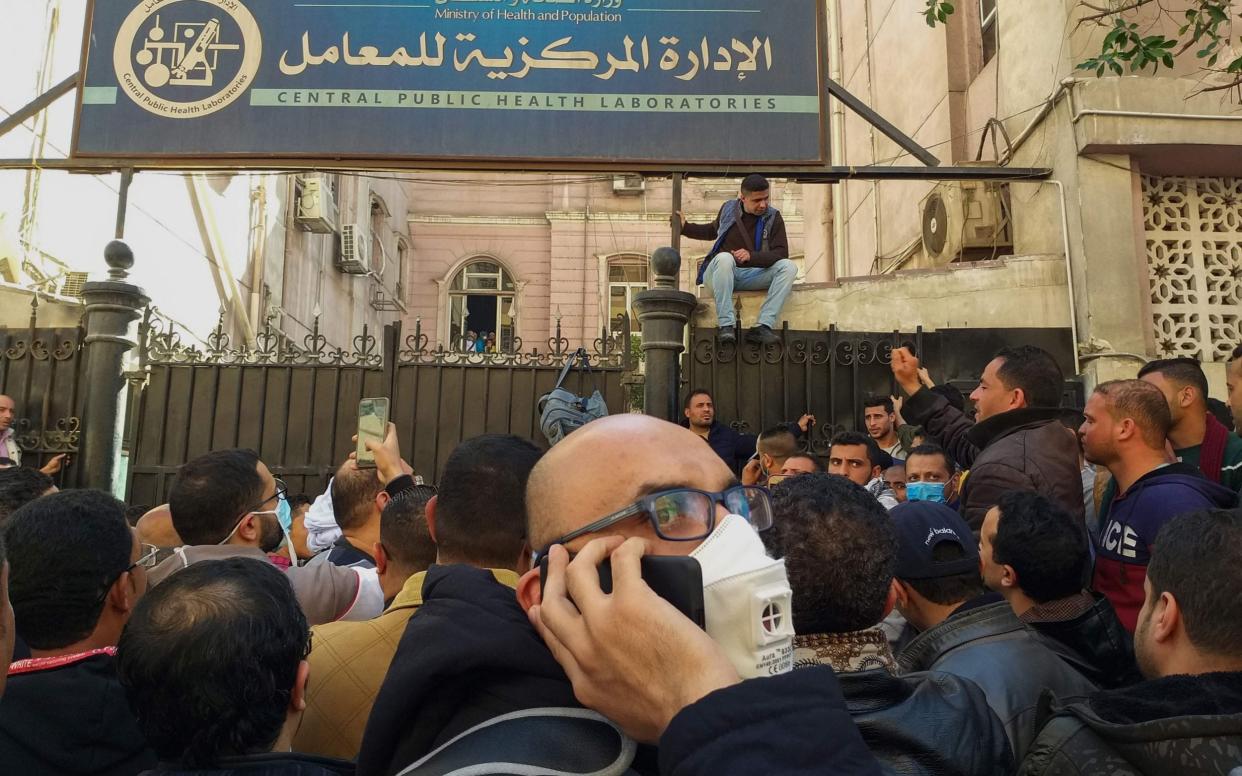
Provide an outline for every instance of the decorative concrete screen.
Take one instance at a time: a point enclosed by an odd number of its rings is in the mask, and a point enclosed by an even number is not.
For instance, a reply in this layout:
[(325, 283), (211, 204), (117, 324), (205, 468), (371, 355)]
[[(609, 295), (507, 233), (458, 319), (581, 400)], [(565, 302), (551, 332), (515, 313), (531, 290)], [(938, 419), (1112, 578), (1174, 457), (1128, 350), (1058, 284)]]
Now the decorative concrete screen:
[(1144, 177), (1143, 200), (1151, 298), (1157, 351), (1161, 357), (1187, 356), (1205, 361), (1227, 361), (1234, 347), (1242, 343), (1242, 178), (1206, 178)]
[(588, 166), (674, 162), (719, 165), (813, 165), (826, 163), (822, 2), (815, 0), (367, 0), (95, 0), (88, 17), (74, 152), (77, 157), (361, 160), (485, 166), (584, 163)]

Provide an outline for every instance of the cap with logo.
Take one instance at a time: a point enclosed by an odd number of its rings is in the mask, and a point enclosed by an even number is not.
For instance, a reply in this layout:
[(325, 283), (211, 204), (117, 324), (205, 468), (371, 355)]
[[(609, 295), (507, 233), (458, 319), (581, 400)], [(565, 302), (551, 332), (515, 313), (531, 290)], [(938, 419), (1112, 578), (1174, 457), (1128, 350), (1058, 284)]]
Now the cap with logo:
[[(923, 579), (947, 577), (979, 569), (978, 545), (970, 528), (956, 511), (940, 503), (920, 501), (904, 503), (890, 511), (899, 545), (895, 576), (904, 579)], [(952, 560), (934, 560), (933, 550), (944, 542), (962, 547), (963, 555)]]

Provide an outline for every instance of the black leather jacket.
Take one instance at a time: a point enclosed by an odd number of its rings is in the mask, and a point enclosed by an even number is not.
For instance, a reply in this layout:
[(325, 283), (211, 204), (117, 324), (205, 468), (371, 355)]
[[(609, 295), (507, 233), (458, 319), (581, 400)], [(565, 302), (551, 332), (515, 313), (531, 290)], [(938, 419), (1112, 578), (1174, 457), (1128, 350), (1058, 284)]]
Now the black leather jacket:
[(984, 691), (988, 703), (999, 718), (1008, 735), (1016, 760), (1021, 761), (1036, 732), (1035, 725), (1040, 696), (1044, 689), (1050, 689), (1060, 700), (1077, 700), (1091, 695), (1097, 688), (1037, 640), (1034, 634), (1017, 619), (1008, 603), (1003, 601), (952, 615), (943, 622), (919, 634), (896, 658), (902, 672), (942, 671), (972, 680)]
[(1085, 703), (1053, 708), (1051, 717), (1032, 746), (1019, 772), (1025, 776), (1077, 776), (1081, 774), (1107, 774), (1111, 776), (1217, 776), (1235, 773), (1242, 764), (1242, 673), (1218, 673), (1192, 676), (1170, 676), (1117, 690), (1100, 692)]
[(1060, 621), (1033, 621), (1027, 623), (1043, 644), (1102, 689), (1112, 689), (1134, 684), (1142, 680), (1134, 655), (1132, 638), (1121, 623), (1107, 597), (1094, 592), (1095, 602), (1091, 609), (1075, 619)]
[(883, 773), (893, 776), (937, 776), (941, 774), (957, 774), (961, 776), (1001, 776), (1012, 773), (1015, 766), (1006, 734), (979, 687), (972, 682), (947, 673), (918, 673), (897, 677), (882, 669), (838, 675), (846, 705), (866, 744), (879, 763)]

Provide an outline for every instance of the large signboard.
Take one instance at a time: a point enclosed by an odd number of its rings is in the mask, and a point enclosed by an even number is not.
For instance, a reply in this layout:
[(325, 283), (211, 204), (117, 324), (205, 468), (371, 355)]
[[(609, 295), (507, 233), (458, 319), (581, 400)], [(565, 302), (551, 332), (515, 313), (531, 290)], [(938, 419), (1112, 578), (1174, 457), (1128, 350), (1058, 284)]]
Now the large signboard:
[(345, 159), (437, 164), (572, 163), (585, 167), (636, 164), (815, 166), (828, 162), (821, 0), (94, 0), (88, 13), (74, 142), (74, 156), (145, 159)]

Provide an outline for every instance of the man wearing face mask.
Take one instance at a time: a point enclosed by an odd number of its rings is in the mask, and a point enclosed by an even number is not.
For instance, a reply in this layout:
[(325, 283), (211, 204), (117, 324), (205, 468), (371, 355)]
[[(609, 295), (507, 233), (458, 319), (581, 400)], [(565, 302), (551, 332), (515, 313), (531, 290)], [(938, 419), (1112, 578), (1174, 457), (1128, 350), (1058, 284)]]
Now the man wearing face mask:
[[(181, 466), (170, 493), (169, 504), (173, 526), (185, 544), (150, 573), (151, 585), (157, 585), (177, 571), (199, 561), (239, 557), (265, 558), (283, 544), (291, 548), (287, 539), (291, 515), (284, 484), (275, 478), (253, 450), (231, 449), (210, 452)], [(340, 619), (371, 619), (383, 610), (384, 597), (375, 570), (324, 565), (297, 567), (295, 561), (286, 574), (308, 619), (313, 625)]]
[[(782, 562), (769, 559), (755, 529), (771, 525), (770, 503), (764, 490), (743, 487), (716, 454), (689, 430), (643, 415), (615, 415), (589, 423), (552, 448), (533, 469), (526, 487), (527, 542), (539, 557), (554, 543), (574, 552), (600, 536), (642, 537), (653, 554), (691, 556), (701, 564), (707, 633), (730, 659), (737, 674), (745, 678), (780, 674), (792, 669), (791, 593)], [(538, 562), (520, 578), (505, 628), (521, 627), (539, 648), (536, 652), (509, 650), (494, 670), (475, 672), (470, 694), (495, 699), (490, 708), (476, 708), (477, 722), (484, 723), (510, 713), (553, 705), (578, 707), (569, 681), (524, 614), (542, 600)], [(398, 772), (410, 764), (409, 758), (393, 760), (396, 744), (373, 738), (374, 714), (359, 759), (359, 774)], [(529, 738), (496, 756), (517, 758), (532, 750), (549, 759), (528, 765), (560, 771), (581, 760), (557, 759), (555, 753), (566, 745), (551, 726), (534, 746)], [(656, 771), (650, 750), (640, 749), (632, 768), (644, 773)], [(498, 701), (511, 698), (510, 689), (518, 682), (537, 688), (503, 706)], [(574, 476), (583, 471), (593, 472), (591, 477)]]
[(931, 444), (923, 444), (912, 449), (906, 461), (906, 496), (908, 501), (927, 501), (937, 503), (949, 503), (951, 499), (947, 491), (951, 485), (954, 475), (954, 465), (948, 454), (943, 449)]

